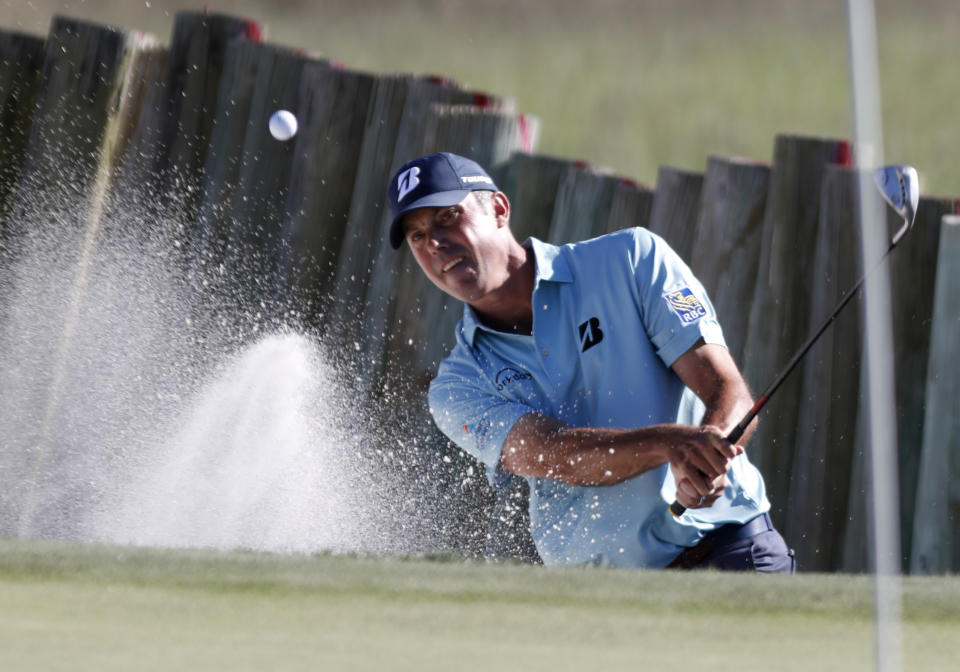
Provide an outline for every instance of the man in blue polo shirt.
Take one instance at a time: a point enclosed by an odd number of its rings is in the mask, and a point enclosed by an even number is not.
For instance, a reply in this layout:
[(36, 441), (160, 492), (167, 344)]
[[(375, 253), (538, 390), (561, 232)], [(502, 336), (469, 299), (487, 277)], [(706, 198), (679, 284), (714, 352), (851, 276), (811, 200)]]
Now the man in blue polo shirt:
[[(793, 572), (793, 555), (770, 522), (763, 479), (740, 447), (723, 438), (753, 404), (750, 394), (727, 350), (711, 304), (698, 280), (662, 239), (640, 227), (557, 248), (532, 238), (521, 245), (510, 231), (510, 203), (478, 163), (445, 152), (415, 159), (402, 166), (388, 188), (393, 219), (389, 235), (395, 249), (406, 240), (423, 272), (439, 288), (466, 303), (455, 346), (430, 386), (429, 403), (435, 422), (448, 437), (483, 463), (495, 488), (507, 473), (525, 477), (530, 487), (531, 534), (544, 564), (593, 564), (632, 567), (703, 567)], [(675, 499), (688, 510), (678, 518), (670, 515), (667, 504)]]

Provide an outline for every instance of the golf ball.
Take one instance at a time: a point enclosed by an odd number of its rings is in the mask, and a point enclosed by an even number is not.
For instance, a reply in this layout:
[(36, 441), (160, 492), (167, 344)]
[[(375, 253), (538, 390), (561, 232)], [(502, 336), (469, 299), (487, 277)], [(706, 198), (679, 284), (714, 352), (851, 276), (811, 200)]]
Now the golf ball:
[(278, 110), (269, 118), (269, 128), (270, 132), (274, 138), (281, 141), (285, 141), (290, 139), (296, 135), (298, 128), (298, 123), (296, 118), (290, 111), (284, 110)]

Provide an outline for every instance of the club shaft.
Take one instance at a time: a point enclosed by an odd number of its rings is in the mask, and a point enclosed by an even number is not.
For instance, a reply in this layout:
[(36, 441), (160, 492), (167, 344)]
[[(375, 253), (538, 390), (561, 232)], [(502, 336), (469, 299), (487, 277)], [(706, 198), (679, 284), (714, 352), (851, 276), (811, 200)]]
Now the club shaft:
[[(789, 375), (844, 308), (858, 292), (866, 280), (886, 259), (903, 236), (897, 236), (893, 240), (877, 264), (861, 277), (846, 293), (830, 314), (819, 326), (797, 352), (769, 386), (758, 398), (754, 405), (728, 435), (725, 440), (735, 444), (742, 436), (750, 424)], [(670, 512), (676, 517), (682, 515), (687, 509), (675, 500), (669, 507)]]

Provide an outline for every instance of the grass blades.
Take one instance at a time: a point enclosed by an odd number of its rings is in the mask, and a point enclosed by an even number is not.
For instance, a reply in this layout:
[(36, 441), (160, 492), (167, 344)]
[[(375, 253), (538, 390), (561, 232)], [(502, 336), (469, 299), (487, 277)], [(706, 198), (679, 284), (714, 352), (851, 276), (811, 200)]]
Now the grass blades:
[[(638, 666), (680, 670), (695, 645), (698, 664), (743, 670), (872, 669), (872, 579), (868, 576), (834, 575), (763, 576), (740, 574), (623, 571), (593, 568), (555, 569), (431, 558), (280, 555), (154, 550), (52, 542), (1, 541), (0, 554), (0, 669), (345, 669), (438, 670), (445, 669), (552, 670)], [(960, 656), (960, 580), (954, 577), (905, 577), (904, 658), (908, 669), (948, 670)]]

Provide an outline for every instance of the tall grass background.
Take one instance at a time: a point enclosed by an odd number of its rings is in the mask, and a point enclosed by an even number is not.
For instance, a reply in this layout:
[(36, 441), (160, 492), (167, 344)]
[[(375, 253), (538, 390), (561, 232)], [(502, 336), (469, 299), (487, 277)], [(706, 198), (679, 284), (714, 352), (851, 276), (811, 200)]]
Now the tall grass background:
[[(375, 0), (124, 0), (0, 0), (0, 25), (42, 35), (55, 13), (146, 31), (168, 41), (175, 11), (204, 9), (248, 17), (265, 23), (270, 41), (301, 49), (363, 71), (441, 74), (468, 86), (516, 99), (519, 110), (542, 118), (541, 152), (596, 163), (653, 186), (660, 165), (702, 170), (709, 154), (769, 160), (776, 132), (853, 138), (846, 5), (842, 0)], [(960, 167), (954, 156), (960, 148), (960, 130), (955, 107), (960, 95), (960, 61), (954, 52), (960, 36), (960, 8), (954, 0), (878, 1), (877, 16), (886, 160), (917, 165), (925, 193), (960, 196)]]

